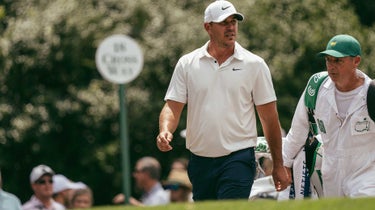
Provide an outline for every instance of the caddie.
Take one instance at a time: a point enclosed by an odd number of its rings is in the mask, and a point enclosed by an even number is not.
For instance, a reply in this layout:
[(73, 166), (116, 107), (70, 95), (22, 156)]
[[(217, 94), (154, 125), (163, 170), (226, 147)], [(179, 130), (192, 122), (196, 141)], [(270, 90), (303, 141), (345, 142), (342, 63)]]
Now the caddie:
[(318, 128), (318, 133), (321, 135), (324, 151), (321, 170), (323, 183), (323, 189), (324, 197), (352, 197), (375, 196), (375, 123), (370, 117), (367, 102), (373, 100), (373, 95), (371, 100), (367, 99), (367, 92), (372, 81), (365, 73), (358, 69), (361, 59), (361, 46), (357, 39), (349, 35), (341, 34), (333, 37), (328, 43), (325, 50), (317, 55), (325, 58), (328, 76), (322, 83), (319, 88), (314, 89), (312, 86), (307, 86), (299, 101), (294, 114), (291, 128), (287, 135), (283, 147), (284, 166), (290, 169), (297, 154), (304, 145), (308, 136), (310, 125), (309, 127), (308, 111), (305, 105), (305, 94), (309, 94), (313, 96), (317, 94), (315, 109), (313, 115)]

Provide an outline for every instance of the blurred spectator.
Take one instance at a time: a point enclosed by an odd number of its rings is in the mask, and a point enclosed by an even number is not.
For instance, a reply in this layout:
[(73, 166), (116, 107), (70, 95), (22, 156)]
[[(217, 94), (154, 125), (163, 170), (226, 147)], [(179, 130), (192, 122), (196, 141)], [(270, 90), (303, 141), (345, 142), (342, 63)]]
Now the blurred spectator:
[(93, 195), (91, 189), (88, 187), (87, 187), (83, 189), (78, 189), (74, 190), (71, 201), (71, 208), (76, 209), (76, 208), (83, 209), (92, 207), (93, 203)]
[(260, 178), (272, 175), (273, 166), (273, 162), (271, 156), (269, 155), (263, 155), (258, 158), (260, 159), (257, 159), (259, 173), (257, 178)]
[(21, 210), (21, 203), (19, 199), (14, 195), (10, 193), (6, 192), (2, 189), (2, 181), (1, 170), (0, 173), (0, 210)]
[(71, 199), (74, 191), (78, 189), (83, 189), (87, 187), (84, 183), (80, 182), (73, 182), (63, 175), (59, 174), (57, 174), (53, 176), (53, 197), (56, 202), (58, 202), (68, 208), (70, 207)]
[(163, 184), (164, 188), (168, 190), (170, 190), (170, 201), (173, 202), (191, 202), (192, 200), (192, 185), (188, 177), (187, 171), (184, 169), (172, 169), (169, 174), (168, 178), (167, 179)]
[(257, 138), (257, 145), (255, 149), (255, 153), (257, 165), (257, 173), (252, 187), (250, 193), (249, 199), (253, 200), (256, 199), (277, 199), (279, 194), (276, 190), (272, 177), (273, 163), (268, 144), (265, 138), (261, 136)]
[(273, 165), (273, 163), (269, 148), (268, 143), (265, 137), (261, 136), (257, 138), (257, 145), (255, 149), (255, 154), (257, 166), (257, 172), (255, 178), (255, 180), (259, 178), (265, 177), (271, 175), (272, 175)]
[[(133, 171), (133, 176), (135, 180), (136, 187), (142, 191), (143, 193), (139, 201), (134, 198), (130, 196), (129, 200), (129, 204), (137, 206), (150, 206), (161, 205), (169, 203), (169, 199), (168, 194), (163, 188), (160, 182), (161, 168), (160, 164), (155, 158), (151, 157), (143, 157), (137, 161), (134, 172)], [(119, 194), (114, 197), (113, 202), (117, 204), (124, 203), (125, 199), (125, 194)]]
[(187, 170), (188, 166), (188, 159), (184, 158), (178, 158), (174, 160), (171, 165), (171, 170), (175, 169), (186, 170)]
[(30, 176), (30, 180), (32, 191), (33, 189), (34, 194), (29, 201), (28, 201), (22, 206), (23, 210), (63, 210), (67, 209), (64, 206), (57, 202), (52, 198), (53, 194), (53, 178), (54, 172), (49, 166), (43, 165), (38, 165), (32, 169)]

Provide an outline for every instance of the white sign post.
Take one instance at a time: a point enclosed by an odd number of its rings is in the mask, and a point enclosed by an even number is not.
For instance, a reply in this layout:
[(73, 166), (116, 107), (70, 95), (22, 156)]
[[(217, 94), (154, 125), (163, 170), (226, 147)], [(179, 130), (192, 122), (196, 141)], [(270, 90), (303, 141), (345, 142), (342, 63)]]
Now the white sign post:
[(143, 64), (143, 55), (141, 49), (135, 41), (129, 37), (124, 35), (112, 35), (104, 40), (99, 46), (96, 52), (96, 65), (103, 78), (113, 83), (120, 84), (119, 99), (120, 97), (120, 130), (121, 146), (122, 160), (123, 182), (123, 190), (125, 197), (125, 203), (128, 204), (131, 194), (130, 190), (131, 186), (129, 147), (127, 125), (126, 118), (127, 120), (125, 97), (125, 89), (124, 84), (130, 82), (136, 78), (142, 70)]

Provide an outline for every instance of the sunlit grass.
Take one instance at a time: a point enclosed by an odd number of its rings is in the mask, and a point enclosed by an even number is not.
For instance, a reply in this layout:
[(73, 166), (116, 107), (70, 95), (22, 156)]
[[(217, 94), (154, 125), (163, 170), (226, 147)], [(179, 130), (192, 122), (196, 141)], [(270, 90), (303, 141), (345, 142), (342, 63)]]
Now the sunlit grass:
[[(273, 209), (282, 210), (346, 210), (358, 209), (361, 210), (374, 209), (375, 203), (375, 198), (367, 198), (353, 199), (346, 198), (342, 199), (332, 199), (310, 200), (301, 200), (283, 201), (279, 202), (270, 200), (240, 201), (212, 201), (192, 203), (172, 204), (160, 206), (151, 207), (147, 207), (147, 209), (158, 210), (251, 210), (269, 210)], [(130, 210), (143, 209), (146, 207), (137, 207), (131, 206), (120, 205), (116, 206), (104, 206), (92, 208), (95, 210)]]

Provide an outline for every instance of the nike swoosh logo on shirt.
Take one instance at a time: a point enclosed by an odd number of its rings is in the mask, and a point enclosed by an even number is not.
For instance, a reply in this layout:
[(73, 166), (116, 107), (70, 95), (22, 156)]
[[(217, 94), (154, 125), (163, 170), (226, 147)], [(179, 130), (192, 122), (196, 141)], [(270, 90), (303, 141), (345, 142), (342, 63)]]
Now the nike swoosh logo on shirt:
[(231, 70), (236, 71), (243, 70), (239, 68), (238, 68), (234, 68)]

